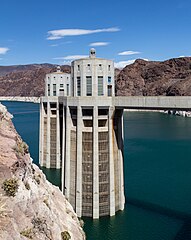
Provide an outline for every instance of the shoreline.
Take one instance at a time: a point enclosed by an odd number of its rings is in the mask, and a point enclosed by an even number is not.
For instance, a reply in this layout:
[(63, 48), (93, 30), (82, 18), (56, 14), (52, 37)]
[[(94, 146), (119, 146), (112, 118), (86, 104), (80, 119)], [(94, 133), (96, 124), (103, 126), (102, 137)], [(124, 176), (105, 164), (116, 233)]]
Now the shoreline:
[(27, 97), (13, 96), (15, 97), (9, 96), (6, 97), (0, 96), (0, 101), (13, 101), (24, 102), (39, 103), (40, 103), (40, 97)]

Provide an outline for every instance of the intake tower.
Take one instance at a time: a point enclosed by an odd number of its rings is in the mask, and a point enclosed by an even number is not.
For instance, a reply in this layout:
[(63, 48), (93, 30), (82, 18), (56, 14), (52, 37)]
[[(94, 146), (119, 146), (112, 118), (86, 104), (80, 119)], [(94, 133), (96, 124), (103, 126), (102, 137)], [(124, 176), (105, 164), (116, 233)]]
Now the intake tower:
[(124, 191), (123, 168), (123, 109), (115, 109), (114, 100), (115, 93), (114, 72), (114, 64), (111, 60), (96, 58), (96, 54), (95, 49), (91, 49), (89, 57), (73, 61), (71, 65), (71, 75), (61, 72), (59, 68), (56, 73), (53, 73), (46, 76), (46, 96), (41, 98), (40, 123), (40, 165), (49, 168), (62, 168), (62, 190), (66, 197), (72, 205), (78, 216), (87, 216), (95, 218), (107, 215), (114, 216), (116, 211), (124, 209)]

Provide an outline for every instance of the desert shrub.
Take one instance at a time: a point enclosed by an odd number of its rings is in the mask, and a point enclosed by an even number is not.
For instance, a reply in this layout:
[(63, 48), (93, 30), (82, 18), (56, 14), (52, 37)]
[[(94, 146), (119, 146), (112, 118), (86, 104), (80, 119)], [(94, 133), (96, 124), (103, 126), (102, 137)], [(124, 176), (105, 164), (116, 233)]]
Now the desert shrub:
[(21, 142), (22, 141), (17, 141), (17, 145), (13, 148), (17, 153), (18, 155), (23, 156), (25, 154), (29, 153), (29, 149), (28, 145), (24, 142), (23, 141)]
[(71, 237), (68, 231), (63, 231), (65, 232), (61, 232), (61, 236), (62, 240), (67, 240), (71, 239)]
[(9, 178), (11, 179), (6, 179), (3, 183), (2, 187), (3, 189), (6, 193), (6, 195), (10, 196), (14, 196), (13, 197), (17, 194), (16, 193), (18, 190), (19, 185), (18, 184), (18, 180), (14, 178)]
[(33, 239), (33, 231), (30, 227), (30, 229), (26, 229), (20, 232), (21, 235), (27, 238), (32, 239)]

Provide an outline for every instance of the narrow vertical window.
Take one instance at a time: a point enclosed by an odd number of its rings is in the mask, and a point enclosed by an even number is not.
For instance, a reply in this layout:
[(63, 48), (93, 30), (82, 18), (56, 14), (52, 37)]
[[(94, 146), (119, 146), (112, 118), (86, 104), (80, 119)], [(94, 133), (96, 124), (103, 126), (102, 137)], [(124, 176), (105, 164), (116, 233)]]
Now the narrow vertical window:
[(102, 96), (103, 94), (103, 76), (98, 76), (98, 96)]
[(50, 84), (48, 84), (48, 96), (50, 96)]
[(67, 84), (67, 96), (69, 96), (69, 84)]
[(112, 96), (112, 85), (108, 85), (108, 96)]
[(81, 78), (79, 77), (77, 77), (77, 96), (81, 96)]
[(53, 96), (56, 96), (56, 84), (53, 84)]
[(86, 76), (86, 96), (92, 96), (92, 77), (90, 76)]
[(89, 63), (87, 66), (87, 70), (90, 71), (91, 70), (90, 65)]

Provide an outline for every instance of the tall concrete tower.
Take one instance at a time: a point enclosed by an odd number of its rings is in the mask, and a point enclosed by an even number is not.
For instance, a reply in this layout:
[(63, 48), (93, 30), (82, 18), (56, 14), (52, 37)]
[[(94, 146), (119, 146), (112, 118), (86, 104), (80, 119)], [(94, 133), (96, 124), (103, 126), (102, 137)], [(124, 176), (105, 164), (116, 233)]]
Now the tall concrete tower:
[[(97, 58), (95, 49), (91, 49), (89, 57), (73, 61), (71, 65), (71, 80), (69, 86), (71, 96), (66, 97), (62, 96), (48, 96), (41, 98), (40, 158), (40, 165), (50, 167), (55, 166), (50, 159), (57, 159), (56, 168), (62, 168), (62, 190), (66, 197), (72, 205), (79, 217), (86, 216), (96, 218), (107, 215), (114, 216), (116, 211), (124, 209), (124, 201), (123, 162), (123, 110), (114, 108), (113, 99), (115, 95), (114, 70), (114, 66), (113, 61)], [(53, 117), (52, 110), (55, 114), (56, 122), (56, 127), (54, 124), (54, 133), (57, 139), (56, 146), (51, 137), (53, 130), (51, 123)], [(53, 144), (56, 148), (52, 153), (50, 149)]]

